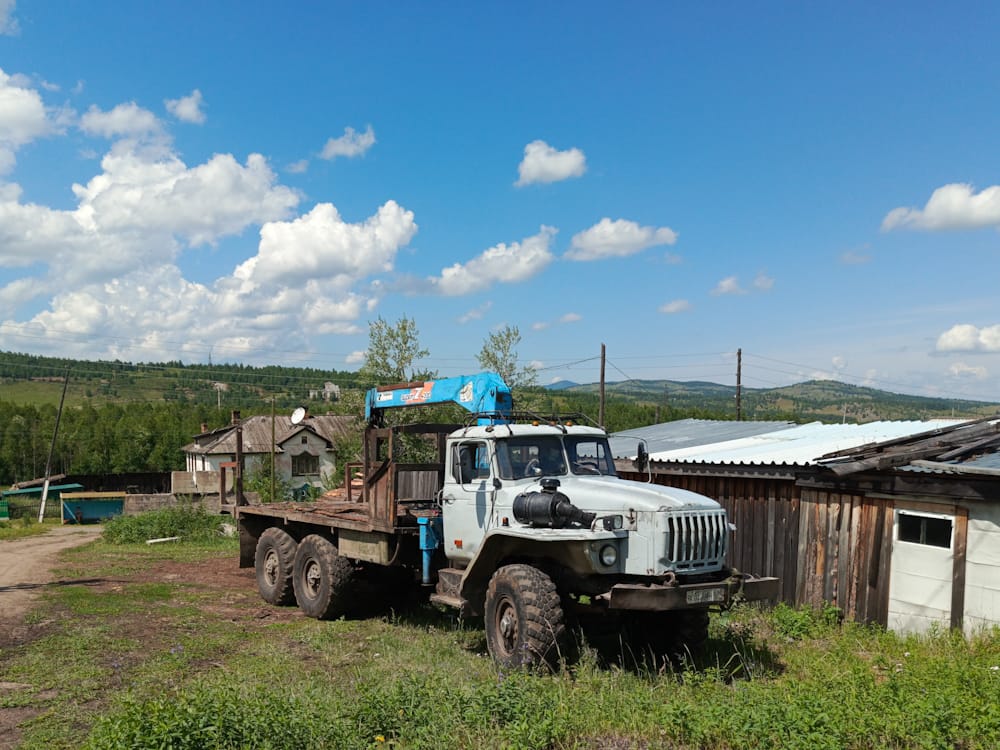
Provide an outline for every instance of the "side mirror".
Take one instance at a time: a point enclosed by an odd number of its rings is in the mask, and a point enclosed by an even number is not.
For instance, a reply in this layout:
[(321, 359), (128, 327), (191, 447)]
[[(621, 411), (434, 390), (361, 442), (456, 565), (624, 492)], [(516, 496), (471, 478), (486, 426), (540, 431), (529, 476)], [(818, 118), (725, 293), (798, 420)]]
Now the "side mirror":
[(642, 472), (646, 471), (649, 461), (649, 455), (645, 443), (640, 442), (638, 446), (637, 453), (634, 463), (637, 471)]

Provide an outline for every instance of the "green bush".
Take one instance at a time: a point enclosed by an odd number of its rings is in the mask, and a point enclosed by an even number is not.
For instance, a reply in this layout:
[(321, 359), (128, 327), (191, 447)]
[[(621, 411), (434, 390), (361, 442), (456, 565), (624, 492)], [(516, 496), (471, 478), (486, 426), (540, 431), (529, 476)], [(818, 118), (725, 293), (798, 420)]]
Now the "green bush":
[(225, 519), (221, 516), (208, 514), (202, 506), (183, 505), (130, 516), (118, 516), (107, 521), (104, 526), (103, 537), (106, 542), (117, 544), (140, 543), (150, 539), (176, 536), (186, 541), (204, 541), (219, 537), (220, 528)]
[(263, 688), (240, 688), (236, 686), (201, 684), (179, 693), (143, 701), (128, 699), (123, 701), (118, 710), (99, 719), (84, 746), (89, 750), (116, 748), (175, 750), (194, 750), (250, 748), (281, 750), (309, 750), (316, 748), (344, 746), (341, 727), (315, 705), (315, 701)]

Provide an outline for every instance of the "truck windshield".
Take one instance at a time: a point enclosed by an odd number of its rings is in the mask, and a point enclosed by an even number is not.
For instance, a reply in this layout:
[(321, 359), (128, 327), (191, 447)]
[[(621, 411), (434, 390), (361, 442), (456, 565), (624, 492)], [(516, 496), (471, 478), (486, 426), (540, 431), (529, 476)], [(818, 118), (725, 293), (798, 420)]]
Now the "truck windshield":
[(501, 479), (518, 479), (545, 476), (558, 476), (567, 474), (567, 466), (561, 440), (558, 436), (538, 436), (534, 437), (514, 437), (497, 441), (497, 454)]
[(571, 470), (575, 474), (582, 474), (617, 476), (607, 440), (603, 438), (598, 438), (586, 436), (567, 436), (564, 440)]

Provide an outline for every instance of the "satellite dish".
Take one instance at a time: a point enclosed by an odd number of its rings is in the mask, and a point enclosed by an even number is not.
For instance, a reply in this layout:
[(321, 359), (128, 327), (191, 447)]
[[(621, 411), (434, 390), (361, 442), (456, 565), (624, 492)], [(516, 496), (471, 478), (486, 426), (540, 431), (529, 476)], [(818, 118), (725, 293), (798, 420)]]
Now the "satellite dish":
[(291, 416), (291, 420), (292, 424), (297, 425), (305, 419), (307, 412), (305, 408), (300, 406), (296, 408), (293, 412)]

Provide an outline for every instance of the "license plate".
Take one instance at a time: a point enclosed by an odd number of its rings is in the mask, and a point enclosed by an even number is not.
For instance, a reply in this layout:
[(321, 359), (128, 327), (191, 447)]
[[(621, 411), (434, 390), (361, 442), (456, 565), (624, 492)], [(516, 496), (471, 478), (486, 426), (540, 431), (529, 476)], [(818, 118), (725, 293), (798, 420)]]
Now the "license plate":
[(720, 602), (725, 602), (725, 589), (721, 588), (709, 588), (705, 589), (697, 589), (686, 592), (686, 602), (689, 604), (698, 604)]

